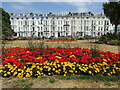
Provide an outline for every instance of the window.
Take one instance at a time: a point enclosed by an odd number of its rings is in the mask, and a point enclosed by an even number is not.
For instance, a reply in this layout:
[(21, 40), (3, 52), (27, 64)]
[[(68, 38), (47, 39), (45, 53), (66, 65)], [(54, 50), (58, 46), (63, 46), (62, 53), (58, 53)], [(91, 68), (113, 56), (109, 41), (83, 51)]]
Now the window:
[(98, 32), (100, 29), (100, 27), (98, 27)]
[(98, 25), (100, 25), (100, 21), (99, 20)]
[(43, 35), (43, 32), (41, 32), (41, 35)]
[(33, 20), (32, 23), (33, 26), (35, 24)]
[(34, 17), (31, 18), (34, 19)]
[(33, 31), (35, 31), (35, 27), (33, 27)]
[(109, 25), (109, 21), (107, 21), (107, 25)]
[(55, 21), (53, 21), (53, 25), (55, 25)]
[(48, 17), (45, 18), (48, 19)]
[(61, 24), (62, 26), (62, 22), (61, 20)]
[(75, 17), (72, 18), (75, 19)]
[(40, 32), (38, 32), (38, 36), (40, 36)]
[(45, 29), (47, 32), (47, 27)]
[(66, 37), (68, 34), (69, 33), (66, 33)]
[(21, 24), (22, 26), (22, 22), (21, 20)]
[(79, 17), (76, 18), (79, 19)]
[(103, 21), (101, 21), (101, 25), (103, 25)]
[(27, 25), (27, 21), (25, 21), (25, 25)]
[(20, 18), (15, 18), (18, 19)]
[(66, 31), (68, 31), (68, 27), (66, 27)]
[(103, 29), (103, 27), (101, 27), (101, 32)]
[(58, 30), (60, 30), (60, 27), (58, 27)]
[(59, 17), (56, 18), (59, 19)]
[(46, 20), (46, 24), (47, 26), (47, 22)]
[(19, 26), (19, 30), (20, 32), (20, 28)]
[(53, 30), (55, 30), (55, 27), (53, 27)]

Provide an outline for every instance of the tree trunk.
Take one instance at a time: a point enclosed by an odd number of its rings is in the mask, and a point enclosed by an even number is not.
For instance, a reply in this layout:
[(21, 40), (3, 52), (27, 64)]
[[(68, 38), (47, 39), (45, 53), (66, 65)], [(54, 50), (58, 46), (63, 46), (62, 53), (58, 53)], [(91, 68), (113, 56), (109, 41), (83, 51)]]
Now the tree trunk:
[(115, 34), (117, 34), (117, 30), (118, 24), (115, 24)]

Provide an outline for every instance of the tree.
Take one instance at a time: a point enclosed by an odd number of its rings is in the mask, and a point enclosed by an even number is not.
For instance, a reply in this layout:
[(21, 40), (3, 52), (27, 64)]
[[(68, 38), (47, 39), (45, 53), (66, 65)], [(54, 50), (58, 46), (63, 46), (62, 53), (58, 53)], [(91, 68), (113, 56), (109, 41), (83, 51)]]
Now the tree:
[(111, 23), (115, 25), (115, 32), (116, 34), (118, 30), (117, 29), (117, 28), (120, 23), (120, 2), (110, 2), (106, 3), (103, 3), (103, 6), (104, 14), (107, 15), (105, 16), (109, 18)]
[(1, 33), (2, 31), (2, 38), (7, 38), (13, 36), (15, 34), (12, 28), (11, 29), (10, 21), (10, 17), (8, 13), (6, 12), (1, 8), (0, 9), (0, 19), (1, 23), (0, 24), (2, 29), (1, 28), (0, 30), (2, 30)]

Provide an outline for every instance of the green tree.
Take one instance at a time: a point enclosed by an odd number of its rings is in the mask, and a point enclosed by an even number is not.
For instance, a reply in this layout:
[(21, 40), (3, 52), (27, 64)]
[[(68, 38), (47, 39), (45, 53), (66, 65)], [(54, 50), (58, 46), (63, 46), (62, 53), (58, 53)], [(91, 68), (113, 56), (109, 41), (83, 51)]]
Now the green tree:
[(1, 35), (2, 33), (2, 38), (7, 38), (13, 36), (15, 34), (12, 28), (11, 29), (10, 20), (10, 15), (5, 11), (1, 8), (0, 9), (0, 23), (1, 21), (0, 26), (1, 29), (0, 30), (2, 30), (1, 33), (2, 31)]
[(109, 2), (107, 3), (103, 3), (103, 9), (106, 16), (107, 17), (109, 18), (111, 23), (115, 25), (115, 32), (116, 34), (118, 30), (117, 29), (117, 28), (120, 23), (120, 2)]

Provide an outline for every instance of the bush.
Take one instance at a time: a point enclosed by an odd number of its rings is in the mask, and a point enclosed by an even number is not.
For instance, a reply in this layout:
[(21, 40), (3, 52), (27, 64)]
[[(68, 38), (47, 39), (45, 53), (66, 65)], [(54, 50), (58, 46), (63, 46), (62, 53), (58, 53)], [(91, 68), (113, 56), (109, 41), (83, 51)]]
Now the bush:
[(116, 45), (120, 45), (119, 43), (120, 41), (119, 42), (120, 38), (120, 32), (116, 34), (114, 33), (108, 33), (104, 35), (102, 35), (96, 43), (100, 44), (104, 44), (102, 43), (107, 44)]
[(120, 45), (120, 40), (110, 40), (108, 43), (108, 44), (115, 45)]

